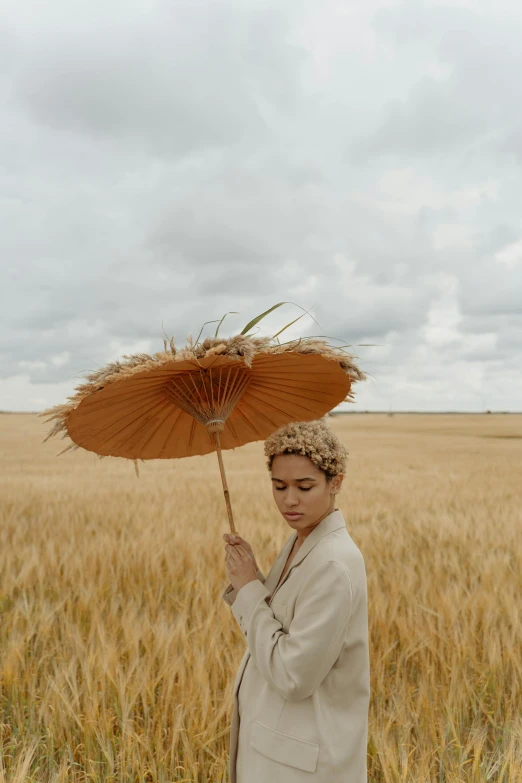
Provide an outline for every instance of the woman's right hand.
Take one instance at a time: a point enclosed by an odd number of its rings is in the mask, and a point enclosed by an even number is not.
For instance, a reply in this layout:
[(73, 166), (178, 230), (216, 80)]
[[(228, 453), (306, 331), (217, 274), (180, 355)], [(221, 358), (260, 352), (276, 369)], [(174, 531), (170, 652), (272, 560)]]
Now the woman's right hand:
[(252, 559), (254, 563), (256, 570), (260, 569), (257, 564), (255, 556), (252, 549), (251, 545), (241, 537), (237, 535), (233, 535), (229, 533), (223, 534), (223, 538), (228, 545), (234, 545), (236, 546), (241, 545), (248, 553)]

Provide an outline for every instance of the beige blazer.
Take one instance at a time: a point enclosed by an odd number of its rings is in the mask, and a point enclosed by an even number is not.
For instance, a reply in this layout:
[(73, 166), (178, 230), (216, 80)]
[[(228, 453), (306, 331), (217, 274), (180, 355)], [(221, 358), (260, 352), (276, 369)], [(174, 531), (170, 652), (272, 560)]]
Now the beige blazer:
[(229, 772), (232, 783), (367, 783), (367, 752), (370, 681), (366, 571), (362, 554), (348, 533), (342, 513), (337, 508), (322, 520), (308, 536), (297, 552), (281, 584), (275, 589), (297, 535), (294, 531), (281, 550), (266, 578), (260, 570), (257, 578), (236, 592), (230, 584), (221, 596), (230, 606), (248, 645), (235, 680), (233, 692), (234, 706), (231, 726)]

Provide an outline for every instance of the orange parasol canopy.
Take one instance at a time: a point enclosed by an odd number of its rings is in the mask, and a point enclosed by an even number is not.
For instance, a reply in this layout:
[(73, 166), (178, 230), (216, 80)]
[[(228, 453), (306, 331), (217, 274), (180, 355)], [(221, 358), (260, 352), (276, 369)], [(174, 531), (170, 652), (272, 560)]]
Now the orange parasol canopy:
[(134, 460), (137, 471), (137, 460), (182, 458), (217, 451), (231, 530), (235, 530), (221, 451), (268, 437), (277, 428), (291, 421), (306, 421), (319, 418), (342, 402), (352, 400), (351, 387), (354, 381), (363, 380), (366, 376), (355, 364), (351, 355), (316, 338), (301, 338), (282, 345), (269, 337), (256, 337), (240, 334), (227, 339), (207, 337), (198, 347), (190, 337), (186, 349), (177, 350), (171, 337), (170, 348), (151, 356), (144, 354), (124, 357), (126, 361), (113, 363), (88, 376), (87, 382), (77, 387), (69, 402), (49, 409), (38, 415), (58, 420), (43, 442), (60, 431), (73, 442), (59, 453), (80, 448), (105, 456), (123, 457)]

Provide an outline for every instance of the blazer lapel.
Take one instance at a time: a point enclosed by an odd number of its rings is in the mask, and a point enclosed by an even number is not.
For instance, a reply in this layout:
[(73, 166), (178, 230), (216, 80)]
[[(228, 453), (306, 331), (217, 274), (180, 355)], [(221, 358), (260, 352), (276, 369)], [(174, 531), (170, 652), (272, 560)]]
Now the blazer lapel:
[(294, 542), (297, 537), (297, 533), (294, 531), (283, 547), (266, 578), (264, 583), (268, 590), (272, 593), (277, 584), (293, 546)]
[(281, 553), (281, 559), (270, 573), (269, 577), (265, 580), (265, 584), (269, 590), (276, 588), (272, 594), (271, 599), (287, 580), (293, 568), (297, 566), (323, 537), (329, 533), (346, 526), (342, 512), (338, 509), (335, 510), (322, 519), (321, 521), (306, 538), (294, 557), (292, 562), (288, 570), (280, 584), (276, 587), (278, 581), (284, 568), (289, 553), (297, 536), (297, 531), (293, 534), (285, 546)]

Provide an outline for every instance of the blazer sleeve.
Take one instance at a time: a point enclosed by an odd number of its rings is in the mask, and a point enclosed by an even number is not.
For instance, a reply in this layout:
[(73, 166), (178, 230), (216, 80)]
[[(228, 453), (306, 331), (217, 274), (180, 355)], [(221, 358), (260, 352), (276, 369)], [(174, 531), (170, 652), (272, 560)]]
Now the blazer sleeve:
[[(235, 601), (237, 595), (239, 591), (235, 590), (230, 583), (222, 595), (222, 598), (228, 603), (231, 607)], [(257, 581), (258, 579), (263, 585), (265, 581), (265, 576), (259, 568), (256, 573)]]
[(340, 654), (350, 622), (353, 604), (353, 593), (351, 577), (347, 569), (336, 561), (330, 560), (320, 564), (309, 574), (298, 595), (295, 607), (295, 612), (287, 634), (283, 631), (281, 623), (276, 619), (267, 603), (271, 593), (257, 580), (248, 583), (238, 591), (232, 610), (247, 639), (248, 648), (257, 667), (265, 680), (289, 701), (295, 702), (310, 696), (325, 678)]

